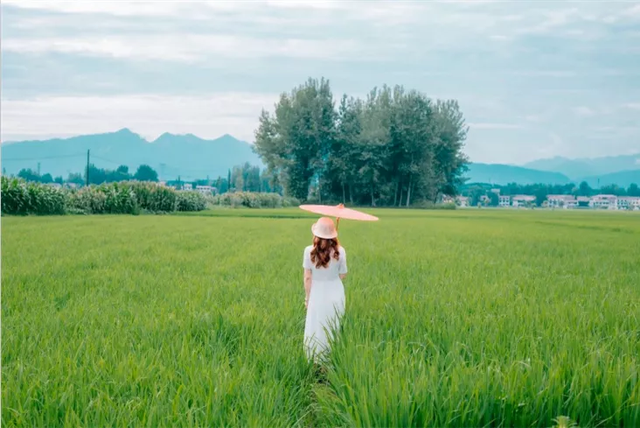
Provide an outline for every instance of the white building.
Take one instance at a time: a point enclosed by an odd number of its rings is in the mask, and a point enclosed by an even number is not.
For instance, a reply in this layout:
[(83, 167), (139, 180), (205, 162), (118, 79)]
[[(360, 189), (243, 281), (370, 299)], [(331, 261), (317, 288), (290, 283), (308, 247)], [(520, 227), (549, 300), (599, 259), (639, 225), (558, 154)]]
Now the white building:
[(499, 198), (499, 206), (502, 207), (506, 207), (511, 206), (511, 196), (507, 195), (500, 195)]
[(640, 210), (640, 197), (618, 197), (616, 200), (616, 209), (621, 210)]
[(613, 195), (600, 194), (592, 197), (590, 201), (590, 207), (596, 209), (616, 209), (617, 200), (617, 196)]
[(576, 208), (589, 208), (591, 205), (591, 200), (589, 197), (583, 196), (578, 196), (577, 199)]
[(211, 186), (205, 185), (197, 185), (195, 190), (204, 195), (212, 195), (214, 192), (215, 188)]
[(456, 200), (459, 206), (464, 208), (469, 206), (469, 199), (468, 197), (460, 196), (456, 198)]
[(562, 208), (566, 209), (573, 208), (577, 207), (578, 203), (577, 199), (571, 195), (547, 195), (548, 204), (549, 208)]
[(512, 206), (515, 207), (525, 207), (529, 204), (535, 204), (536, 198), (535, 196), (527, 195), (517, 195), (512, 198)]
[(185, 183), (182, 185), (182, 189), (185, 190), (193, 190), (193, 187), (191, 183)]

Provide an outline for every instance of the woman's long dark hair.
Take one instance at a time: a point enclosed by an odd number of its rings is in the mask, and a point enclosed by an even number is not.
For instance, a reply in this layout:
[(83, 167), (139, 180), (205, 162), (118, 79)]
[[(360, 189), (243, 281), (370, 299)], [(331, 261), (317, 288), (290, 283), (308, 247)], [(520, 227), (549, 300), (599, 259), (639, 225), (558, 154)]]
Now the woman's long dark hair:
[(339, 248), (339, 242), (337, 238), (331, 239), (326, 239), (314, 237), (313, 246), (311, 253), (311, 261), (315, 264), (316, 268), (326, 267), (329, 265), (332, 255), (335, 260), (339, 260), (340, 255)]

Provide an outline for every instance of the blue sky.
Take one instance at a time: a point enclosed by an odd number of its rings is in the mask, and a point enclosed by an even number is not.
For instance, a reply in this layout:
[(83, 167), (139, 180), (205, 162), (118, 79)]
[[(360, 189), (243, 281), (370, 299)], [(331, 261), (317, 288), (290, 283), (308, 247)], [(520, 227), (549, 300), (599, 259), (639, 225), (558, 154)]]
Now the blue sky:
[(401, 84), (437, 98), (457, 98), (470, 128), (465, 150), (473, 161), (521, 164), (534, 159), (556, 156), (592, 157), (640, 152), (640, 2), (592, 1), (449, 1), (429, 2), (378, 1), (324, 2), (320, 1), (150, 2), (89, 1), (73, 2), (4, 0), (2, 4), (2, 140), (38, 139), (111, 131), (127, 127), (151, 140), (164, 132), (191, 133), (209, 139), (227, 133), (251, 142), (261, 108), (272, 109), (279, 95), (311, 77), (329, 77), (336, 98), (344, 93), (363, 97), (373, 86)]

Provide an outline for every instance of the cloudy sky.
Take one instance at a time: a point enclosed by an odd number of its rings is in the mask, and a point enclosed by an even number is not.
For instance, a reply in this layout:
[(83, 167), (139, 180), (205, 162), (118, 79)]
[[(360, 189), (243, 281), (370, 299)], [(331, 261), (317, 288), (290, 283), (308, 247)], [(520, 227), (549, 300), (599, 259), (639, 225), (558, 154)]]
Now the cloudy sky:
[(365, 95), (373, 86), (401, 84), (437, 98), (457, 98), (470, 128), (466, 151), (473, 161), (521, 164), (534, 159), (553, 156), (588, 157), (640, 153), (640, 1), (388, 1), (303, 1), (131, 2), (96, 0), (82, 2), (7, 0), (2, 1), (2, 140), (38, 139), (112, 131), (126, 127), (151, 140), (164, 132), (191, 133), (209, 139), (227, 133), (251, 142), (261, 108), (272, 109), (279, 95), (311, 77), (329, 77), (334, 94)]

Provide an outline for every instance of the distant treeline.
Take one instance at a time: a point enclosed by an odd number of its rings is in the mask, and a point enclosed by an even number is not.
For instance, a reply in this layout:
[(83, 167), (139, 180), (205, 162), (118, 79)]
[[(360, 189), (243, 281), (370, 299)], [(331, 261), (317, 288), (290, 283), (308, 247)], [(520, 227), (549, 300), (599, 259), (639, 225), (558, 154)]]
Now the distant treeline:
[(548, 195), (568, 195), (589, 197), (598, 194), (609, 194), (619, 196), (635, 196), (640, 197), (640, 189), (638, 185), (633, 182), (627, 189), (614, 185), (604, 186), (598, 189), (591, 188), (588, 183), (583, 182), (578, 185), (574, 184), (556, 185), (539, 184), (521, 185), (514, 183), (503, 186), (477, 183), (464, 185), (460, 186), (460, 194), (470, 198), (470, 205), (476, 205), (482, 200), (483, 196), (489, 197), (490, 204), (496, 206), (499, 204), (499, 198), (496, 192), (491, 191), (498, 188), (500, 195), (510, 196), (523, 195), (536, 196), (536, 205), (541, 206), (547, 198)]
[[(141, 165), (134, 174), (130, 174), (128, 166), (122, 165), (113, 170), (98, 168), (94, 165), (90, 163), (89, 168), (89, 184), (97, 185), (105, 183), (110, 183), (134, 180), (139, 181), (145, 181), (158, 182), (158, 174), (154, 169), (147, 165)], [(17, 175), (17, 177), (29, 182), (48, 184), (53, 183), (61, 184), (68, 183), (72, 183), (80, 186), (86, 184), (87, 180), (87, 170), (83, 173), (70, 173), (66, 179), (60, 176), (54, 178), (48, 173), (41, 174), (31, 169), (21, 169)]]
[[(274, 183), (274, 177), (266, 170), (246, 163), (243, 165), (235, 166), (228, 171), (227, 177), (221, 177), (211, 180), (204, 179), (188, 180), (170, 180), (166, 183), (180, 188), (187, 184), (191, 184), (194, 188), (198, 185), (209, 185), (214, 186), (219, 194), (230, 192), (282, 193), (282, 187)], [(134, 180), (139, 181), (159, 182), (158, 172), (148, 165), (141, 165), (134, 174), (130, 174), (128, 166), (122, 165), (114, 170), (99, 168), (92, 164), (89, 168), (89, 185), (96, 185)], [(48, 184), (53, 183), (63, 184), (70, 183), (81, 186), (86, 184), (86, 173), (70, 173), (66, 179), (60, 176), (53, 178), (50, 173), (41, 174), (31, 169), (22, 169), (16, 176), (28, 182)]]
[(314, 200), (320, 202), (347, 202), (353, 205), (407, 206), (424, 201), (436, 201), (439, 195), (454, 195), (460, 183), (466, 159), (462, 152), (467, 130), (462, 114), (455, 100), (435, 101), (415, 90), (405, 90), (402, 86), (375, 88), (363, 99), (343, 96), (337, 109), (328, 80), (309, 79), (306, 83), (281, 96), (273, 113), (262, 112), (259, 126), (255, 134), (255, 148), (272, 175), (275, 184), (282, 186), (286, 194), (302, 200)]

